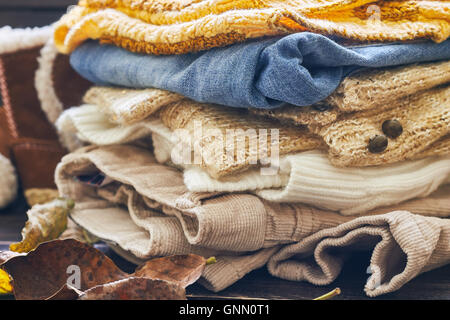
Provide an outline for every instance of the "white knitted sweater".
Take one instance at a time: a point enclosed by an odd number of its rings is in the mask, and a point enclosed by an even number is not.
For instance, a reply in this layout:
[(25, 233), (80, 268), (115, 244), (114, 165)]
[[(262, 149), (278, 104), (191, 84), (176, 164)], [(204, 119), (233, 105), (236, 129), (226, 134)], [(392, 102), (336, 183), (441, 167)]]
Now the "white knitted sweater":
[[(235, 192), (250, 191), (267, 200), (278, 202), (300, 202), (339, 212), (345, 215), (361, 214), (378, 207), (397, 204), (412, 198), (427, 196), (443, 184), (450, 183), (450, 156), (432, 157), (420, 160), (402, 162), (384, 166), (357, 168), (339, 168), (332, 166), (326, 155), (319, 151), (309, 151), (280, 157), (280, 169), (277, 175), (261, 175), (259, 169), (253, 169), (218, 180), (211, 177), (199, 166), (184, 165), (184, 181), (189, 191), (202, 192)], [(83, 141), (98, 145), (108, 145), (126, 143), (151, 135), (153, 140), (154, 150), (157, 161), (170, 164), (173, 153), (172, 132), (158, 119), (150, 119), (127, 126), (119, 126), (108, 121), (107, 117), (95, 106), (85, 105), (64, 112), (56, 123), (61, 135), (76, 135)]]

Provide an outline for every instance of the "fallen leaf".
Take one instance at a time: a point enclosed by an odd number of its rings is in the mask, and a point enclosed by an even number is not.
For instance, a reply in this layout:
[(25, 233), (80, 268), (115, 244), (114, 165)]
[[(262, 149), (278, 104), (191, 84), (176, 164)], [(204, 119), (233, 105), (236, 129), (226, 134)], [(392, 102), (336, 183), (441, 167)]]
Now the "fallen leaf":
[[(1, 269), (0, 270), (0, 295), (5, 295), (12, 294), (13, 290), (11, 283), (10, 284), (11, 280), (9, 274), (5, 271)], [(0, 265), (12, 258), (14, 257), (23, 255), (24, 254), (8, 251), (0, 251)]]
[(22, 236), (23, 240), (18, 243), (10, 244), (10, 250), (17, 252), (28, 252), (37, 247), (40, 243), (55, 239), (66, 229), (68, 216), (69, 211), (73, 208), (74, 204), (72, 200), (66, 199), (56, 199), (50, 202), (33, 206), (27, 213), (28, 219), (22, 231)]
[(10, 283), (10, 278), (8, 274), (3, 270), (0, 269), (0, 295), (4, 295), (11, 294), (13, 289)]
[(36, 299), (40, 300), (49, 298), (59, 291), (66, 284), (71, 284), (77, 275), (75, 270), (79, 270), (79, 289), (83, 291), (98, 285), (129, 277), (129, 275), (120, 270), (108, 257), (98, 250), (88, 245), (72, 239), (65, 240), (56, 240), (44, 243), (40, 245), (34, 250), (25, 255), (16, 256), (8, 259), (1, 267), (8, 272), (13, 279), (14, 294), (16, 299), (23, 300)]
[(205, 258), (193, 254), (172, 256), (150, 260), (136, 270), (132, 275), (122, 271), (104, 254), (95, 248), (73, 239), (55, 240), (40, 244), (36, 249), (26, 254), (9, 251), (0, 252), (0, 266), (13, 278), (13, 291), (16, 299), (61, 300), (74, 300), (79, 298), (84, 300), (95, 299), (185, 299), (185, 287), (195, 282), (201, 276), (207, 262)]
[(10, 251), (0, 251), (0, 266), (4, 263), (10, 259), (14, 257), (21, 256), (27, 255), (23, 253), (21, 253)]
[(138, 268), (134, 274), (137, 277), (143, 277), (151, 279), (156, 279), (165, 280), (177, 283), (184, 288), (197, 281), (201, 276), (206, 265), (206, 259), (200, 256), (192, 254), (187, 255), (177, 255), (154, 259), (148, 261)]
[(79, 298), (83, 292), (72, 286), (66, 283), (67, 284), (64, 284), (62, 288), (60, 288), (55, 294), (45, 299), (48, 300), (75, 300)]
[(113, 282), (91, 288), (80, 295), (79, 300), (186, 300), (185, 289), (176, 283), (163, 280), (159, 280), (131, 277), (126, 279)]
[(44, 204), (51, 201), (56, 199), (60, 196), (58, 190), (54, 189), (36, 188), (31, 188), (24, 191), (25, 198), (29, 206), (32, 207), (37, 204)]

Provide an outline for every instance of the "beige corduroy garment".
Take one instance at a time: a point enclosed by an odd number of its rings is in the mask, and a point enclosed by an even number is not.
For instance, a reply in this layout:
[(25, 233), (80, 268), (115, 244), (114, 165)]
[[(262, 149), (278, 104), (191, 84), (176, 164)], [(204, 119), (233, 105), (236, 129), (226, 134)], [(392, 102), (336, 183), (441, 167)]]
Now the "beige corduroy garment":
[(151, 118), (128, 126), (112, 125), (106, 116), (95, 106), (85, 105), (66, 111), (61, 119), (68, 123), (63, 131), (70, 135), (75, 134), (84, 141), (96, 145), (109, 145), (129, 143), (143, 137), (151, 135), (153, 143), (153, 151), (158, 162), (174, 165), (184, 170), (184, 182), (189, 191), (202, 192), (252, 192), (269, 201), (302, 203), (311, 204), (321, 208), (339, 212), (345, 215), (353, 215), (383, 206), (396, 204), (409, 199), (427, 196), (442, 184), (450, 181), (450, 156), (433, 157), (381, 166), (360, 168), (337, 168), (330, 163), (325, 153), (316, 150), (281, 156), (279, 162), (271, 171), (252, 168), (246, 171), (217, 179), (212, 178), (208, 173), (197, 165), (179, 161), (182, 157), (183, 149), (175, 146), (173, 133), (157, 118)]
[(444, 219), (414, 215), (406, 211), (396, 211), (381, 215), (361, 217), (333, 228), (323, 230), (299, 242), (285, 246), (269, 259), (268, 266), (269, 272), (273, 275), (286, 279), (297, 281), (306, 281), (318, 285), (330, 284), (337, 277), (341, 270), (349, 251), (358, 250), (373, 249), (368, 271), (371, 275), (366, 284), (364, 290), (368, 296), (373, 297), (397, 290), (419, 274), (444, 265), (450, 263), (450, 219)]
[[(319, 235), (351, 223), (353, 218), (299, 204), (286, 204), (270, 203), (250, 194), (191, 193), (184, 186), (181, 171), (157, 163), (149, 151), (131, 146), (115, 146), (101, 147), (89, 146), (65, 156), (57, 168), (55, 175), (57, 185), (61, 195), (73, 198), (76, 204), (71, 216), (74, 221), (92, 234), (113, 244), (128, 260), (139, 261), (156, 256), (194, 252), (205, 256), (216, 255), (218, 262), (207, 267), (203, 276), (203, 283), (209, 288), (216, 291), (222, 290), (241, 278), (247, 273), (273, 260), (272, 266), (282, 266), (270, 270), (279, 277), (294, 278), (302, 269), (290, 264), (288, 257), (276, 253), (300, 244), (306, 239), (316, 239)], [(432, 269), (448, 262), (449, 253), (445, 245), (428, 247), (431, 259), (427, 260), (420, 256), (409, 256), (407, 268), (396, 270), (400, 274), (406, 274), (405, 281), (398, 283), (388, 278), (382, 279), (387, 291), (395, 290), (420, 272)], [(393, 227), (400, 228), (411, 221), (420, 225), (431, 225), (442, 228), (426, 230), (425, 238), (439, 240), (446, 235), (449, 220), (420, 216), (398, 211), (370, 218), (364, 217), (353, 220), (368, 219), (379, 221), (389, 220)], [(390, 229), (386, 227), (383, 247), (387, 256), (398, 255), (398, 246), (410, 252), (415, 242), (423, 240), (419, 233), (406, 233), (407, 241), (397, 242), (397, 238), (387, 236)], [(100, 171), (116, 181), (101, 187), (96, 187), (76, 181), (79, 175), (94, 174)], [(442, 193), (436, 193), (433, 203), (444, 205), (437, 212), (448, 212), (450, 203), (447, 190)], [(429, 208), (417, 201), (404, 206), (417, 213), (430, 214)], [(336, 277), (342, 260), (328, 262), (325, 258), (322, 266), (334, 270), (333, 277), (326, 278), (330, 282)], [(388, 261), (380, 261), (378, 266), (382, 272), (390, 269)], [(353, 232), (357, 233), (361, 226), (355, 222)], [(385, 208), (376, 213), (390, 212), (391, 208)], [(316, 269), (311, 265), (310, 273)], [(422, 243), (416, 247), (422, 249)], [(396, 209), (402, 210), (401, 204)]]

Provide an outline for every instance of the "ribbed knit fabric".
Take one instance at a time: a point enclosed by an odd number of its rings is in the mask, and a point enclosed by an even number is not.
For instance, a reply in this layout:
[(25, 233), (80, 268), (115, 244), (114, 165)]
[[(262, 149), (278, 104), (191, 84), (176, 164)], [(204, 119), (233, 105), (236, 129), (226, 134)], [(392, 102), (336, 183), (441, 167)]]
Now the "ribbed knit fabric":
[(285, 246), (271, 258), (268, 264), (268, 269), (271, 274), (285, 279), (297, 281), (306, 281), (318, 285), (325, 285), (331, 283), (339, 275), (346, 257), (353, 250), (373, 249), (369, 269), (371, 273), (364, 290), (368, 296), (373, 297), (397, 290), (420, 273), (442, 266), (450, 262), (450, 220), (414, 215), (405, 211), (396, 211), (387, 214), (368, 217), (361, 217), (333, 228), (323, 230), (297, 243)]
[(300, 202), (339, 212), (345, 215), (351, 215), (363, 213), (381, 206), (394, 205), (406, 200), (429, 195), (441, 184), (450, 182), (450, 156), (403, 162), (397, 164), (357, 169), (353, 168), (335, 168), (323, 153), (312, 151), (287, 156), (282, 159), (280, 165), (281, 173), (273, 177), (273, 187), (265, 187), (264, 183), (267, 176), (261, 176), (258, 170), (253, 170), (234, 177), (231, 181), (214, 180), (203, 171), (195, 168), (186, 170), (184, 176), (185, 185), (192, 191), (235, 191), (254, 190), (255, 194), (270, 201), (281, 202)]
[[(404, 210), (409, 211), (413, 213), (418, 213), (425, 216), (446, 217), (450, 216), (450, 212), (449, 208), (447, 204), (450, 199), (450, 185), (447, 184), (442, 186), (436, 191), (432, 193), (428, 196), (424, 198), (419, 198), (407, 201), (402, 203), (398, 205), (389, 206), (390, 210), (395, 211), (400, 210)], [(371, 213), (376, 214), (380, 214), (386, 212), (386, 208), (385, 207), (372, 210), (371, 209)]]
[(125, 143), (131, 142), (147, 136), (151, 136), (154, 126), (164, 126), (160, 119), (151, 119), (126, 126), (122, 126), (109, 122), (107, 116), (101, 112), (97, 106), (89, 105), (82, 105), (84, 106), (69, 109), (63, 112), (56, 122), (56, 127), (62, 136), (76, 136), (82, 141), (98, 145), (107, 145)]
[[(190, 193), (184, 185), (181, 172), (157, 163), (149, 151), (134, 146), (86, 147), (64, 157), (55, 174), (56, 182), (61, 195), (75, 199), (76, 205), (71, 215), (74, 221), (94, 235), (116, 245), (134, 257), (134, 261), (162, 255), (192, 253), (217, 257), (218, 263), (207, 267), (203, 281), (210, 289), (217, 291), (229, 286), (250, 271), (260, 267), (271, 260), (270, 272), (284, 278), (295, 278), (303, 269), (292, 263), (288, 254), (304, 243), (306, 239), (316, 239), (341, 225), (353, 227), (356, 234), (365, 232), (367, 227), (363, 222), (380, 224), (389, 218), (390, 228), (383, 228), (383, 235), (387, 235), (392, 230), (393, 237), (384, 249), (388, 256), (397, 254), (396, 242), (406, 252), (423, 252), (408, 257), (408, 264), (413, 267), (403, 270), (404, 280), (400, 285), (387, 287), (384, 292), (395, 290), (402, 284), (419, 273), (449, 263), (448, 238), (445, 242), (447, 220), (413, 215), (405, 212), (395, 212), (380, 216), (356, 218), (359, 223), (349, 224), (353, 218), (299, 204), (270, 203), (250, 194)], [(100, 171), (116, 181), (99, 188), (76, 181), (78, 175), (93, 173)], [(336, 276), (340, 269), (340, 259), (324, 261), (321, 266), (334, 272), (326, 281)], [(416, 227), (417, 221), (417, 227), (424, 228), (425, 235), (414, 232), (408, 232), (407, 228)], [(439, 246), (431, 246), (424, 238), (430, 240), (442, 238)], [(447, 213), (450, 202), (445, 191), (441, 204), (447, 205)], [(407, 229), (398, 239), (395, 232), (403, 226)], [(380, 260), (380, 270), (388, 268), (387, 260)], [(369, 248), (373, 241), (357, 242)], [(305, 273), (314, 273), (315, 267), (311, 266)], [(315, 278), (305, 278), (314, 283)], [(385, 212), (391, 212), (390, 208), (384, 208)], [(307, 257), (305, 263), (310, 263), (311, 259)]]
[[(434, 157), (382, 166), (359, 168), (337, 168), (331, 164), (325, 153), (318, 151), (309, 151), (280, 157), (280, 169), (272, 175), (261, 174), (260, 169), (255, 168), (218, 179), (214, 179), (203, 169), (196, 165), (177, 164), (184, 169), (184, 183), (191, 192), (233, 192), (250, 191), (267, 200), (278, 202), (300, 202), (339, 212), (345, 215), (352, 215), (366, 212), (377, 207), (396, 204), (409, 199), (426, 196), (437, 189), (439, 185), (447, 182), (450, 175), (450, 156)], [(107, 121), (106, 116), (94, 106), (86, 105), (66, 111), (57, 123), (60, 131), (68, 135), (77, 134), (82, 140), (97, 145), (110, 145), (127, 143), (146, 136), (152, 136), (155, 157), (159, 162), (173, 164), (172, 157), (179, 158), (174, 146), (172, 132), (156, 117), (127, 126), (118, 126)], [(66, 116), (72, 127), (62, 125)]]
[(230, 1), (216, 0), (204, 2), (179, 0), (175, 1), (121, 1), (82, 0), (57, 23), (55, 35), (56, 44), (61, 52), (68, 53), (86, 39), (91, 38), (118, 45), (133, 51), (155, 54), (177, 54), (222, 46), (252, 38), (307, 31), (336, 35), (355, 40), (388, 41), (430, 38), (436, 41), (443, 41), (450, 35), (449, 3), (445, 1), (377, 1), (375, 8), (372, 0), (307, 1), (303, 0)]
[(156, 112), (161, 108), (167, 105), (185, 99), (181, 95), (164, 90), (154, 89), (132, 90), (134, 89), (124, 89), (112, 87), (93, 87), (85, 94), (84, 99), (85, 103), (101, 107), (103, 112), (108, 115), (110, 122), (126, 125), (134, 123), (143, 120)]
[(78, 130), (75, 125), (73, 120), (76, 116), (72, 116), (72, 113), (77, 114), (77, 112), (73, 112), (74, 109), (69, 109), (60, 114), (58, 118), (55, 123), (55, 126), (58, 132), (60, 142), (66, 149), (70, 151), (74, 151), (84, 145), (82, 135), (78, 136)]

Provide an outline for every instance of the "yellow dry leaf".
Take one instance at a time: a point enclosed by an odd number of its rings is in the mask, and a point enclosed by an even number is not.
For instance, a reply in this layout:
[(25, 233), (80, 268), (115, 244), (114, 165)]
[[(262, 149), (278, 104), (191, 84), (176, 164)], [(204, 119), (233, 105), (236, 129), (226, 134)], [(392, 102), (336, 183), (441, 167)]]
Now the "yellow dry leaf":
[(11, 284), (9, 275), (4, 270), (0, 269), (0, 295), (2, 295), (11, 294), (13, 289)]
[(43, 204), (51, 201), (58, 198), (59, 194), (58, 190), (54, 189), (36, 188), (30, 188), (32, 189), (28, 189), (24, 192), (26, 200), (29, 206), (32, 207), (37, 204)]
[(66, 229), (67, 225), (68, 215), (70, 211), (74, 206), (74, 202), (69, 199), (58, 198), (50, 202), (33, 206), (27, 213), (28, 219), (22, 231), (22, 242), (10, 244), (10, 250), (15, 252), (26, 253), (36, 248), (40, 243), (56, 239)]

